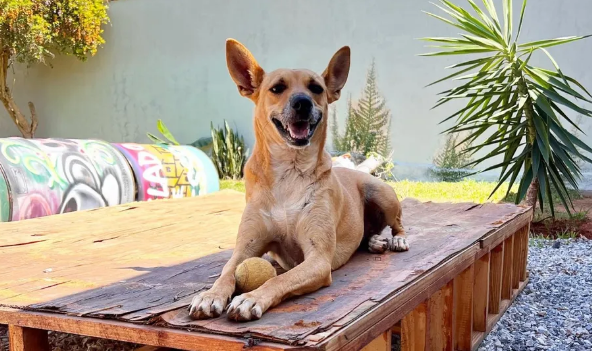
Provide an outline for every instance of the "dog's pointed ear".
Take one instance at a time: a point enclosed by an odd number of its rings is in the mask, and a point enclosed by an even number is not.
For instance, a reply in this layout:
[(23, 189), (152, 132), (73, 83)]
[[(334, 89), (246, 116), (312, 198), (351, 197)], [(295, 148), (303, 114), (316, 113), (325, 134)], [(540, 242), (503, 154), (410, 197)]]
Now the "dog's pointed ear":
[(347, 80), (350, 68), (350, 59), (351, 51), (348, 46), (344, 46), (334, 54), (328, 66), (322, 75), (324, 79), (327, 90), (328, 102), (331, 103), (339, 99), (341, 91)]
[(227, 66), (231, 77), (237, 86), (241, 95), (252, 98), (259, 88), (265, 74), (264, 70), (260, 67), (255, 59), (248, 49), (239, 42), (233, 39), (226, 39), (226, 54)]

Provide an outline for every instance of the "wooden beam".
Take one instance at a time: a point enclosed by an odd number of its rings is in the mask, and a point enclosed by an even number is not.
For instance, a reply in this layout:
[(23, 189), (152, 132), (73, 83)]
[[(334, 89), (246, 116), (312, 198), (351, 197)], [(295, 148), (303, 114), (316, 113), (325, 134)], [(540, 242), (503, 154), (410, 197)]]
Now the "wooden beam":
[(453, 342), (454, 350), (461, 351), (471, 351), (472, 341), (473, 319), (473, 296), (474, 274), (474, 265), (471, 265), (458, 276), (454, 280), (453, 292), (454, 298), (453, 325)]
[(401, 351), (422, 351), (426, 350), (427, 330), (427, 318), (428, 302), (424, 301), (411, 312), (402, 319), (401, 324)]
[(361, 351), (391, 351), (391, 344), (392, 334), (391, 330), (388, 330), (388, 331), (382, 334), (382, 335), (375, 339), (369, 344), (364, 347)]
[(473, 330), (481, 332), (486, 332), (488, 311), (489, 291), (489, 276), (490, 252), (480, 258), (475, 263), (474, 281), (473, 292)]
[(530, 231), (530, 224), (524, 227), (521, 240), (522, 240), (520, 256), (520, 281), (523, 282), (527, 279), (527, 272), (528, 250), (528, 246)]
[(519, 230), (530, 223), (532, 220), (533, 214), (532, 216), (533, 211), (529, 210), (525, 210), (523, 213), (515, 217), (513, 220), (506, 223), (500, 228), (492, 233), (485, 236), (480, 240), (481, 247), (482, 249), (487, 248), (491, 249), (498, 245)]
[[(175, 329), (150, 326), (108, 320), (70, 316), (50, 313), (24, 311), (20, 310), (0, 307), (0, 321), (7, 324), (22, 327), (55, 331), (140, 344), (154, 346), (166, 347), (191, 351), (242, 351), (246, 340), (237, 338), (192, 332)], [(260, 343), (248, 349), (254, 351), (272, 351), (293, 349), (293, 346), (271, 343)]]
[(476, 243), (444, 262), (434, 270), (428, 272), (422, 276), (413, 284), (406, 287), (399, 293), (376, 305), (374, 309), (361, 316), (346, 329), (337, 331), (318, 346), (322, 349), (329, 351), (350, 351), (359, 350), (361, 345), (366, 345), (369, 341), (381, 335), (383, 331), (393, 326), (407, 314), (413, 310), (412, 306), (416, 306), (436, 292), (464, 270), (473, 262), (475, 256), (479, 250), (479, 244)]
[(50, 349), (48, 339), (48, 334), (46, 330), (33, 329), (22, 327), (15, 325), (9, 325), (9, 351), (49, 351)]
[(138, 348), (133, 351), (171, 351), (173, 350), (169, 348), (165, 348), (154, 346), (142, 346)]
[(453, 319), (453, 281), (451, 280), (447, 285), (431, 296), (428, 302), (428, 332), (427, 349), (431, 351), (452, 351)]
[(518, 289), (520, 281), (521, 273), (522, 270), (521, 265), (521, 261), (522, 251), (524, 250), (523, 245), (523, 232), (525, 228), (523, 227), (513, 235), (513, 251), (512, 274), (512, 289)]
[(490, 314), (498, 314), (500, 310), (502, 287), (502, 273), (503, 269), (504, 247), (504, 242), (502, 242), (491, 251), (490, 256), (489, 287), (489, 296), (488, 309)]
[(504, 245), (504, 257), (503, 261), (502, 284), (502, 292), (501, 294), (502, 300), (511, 300), (512, 296), (513, 289), (512, 288), (513, 255), (514, 241), (514, 235), (505, 240)]

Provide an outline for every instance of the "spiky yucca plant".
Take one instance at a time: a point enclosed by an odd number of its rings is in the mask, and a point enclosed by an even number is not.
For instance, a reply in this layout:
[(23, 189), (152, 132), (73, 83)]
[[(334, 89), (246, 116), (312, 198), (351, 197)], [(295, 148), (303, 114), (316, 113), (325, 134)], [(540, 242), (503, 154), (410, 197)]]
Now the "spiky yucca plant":
[[(425, 56), (462, 55), (479, 54), (479, 58), (475, 58), (450, 66), (457, 71), (429, 85), (453, 79), (461, 85), (444, 92), (435, 107), (457, 99), (468, 99), (464, 107), (444, 120), (456, 119), (455, 125), (445, 132), (454, 133), (469, 131), (470, 135), (458, 144), (473, 143), (465, 151), (472, 154), (489, 148), (488, 152), (466, 166), (474, 166), (499, 155), (504, 156), (502, 161), (481, 171), (500, 169), (499, 183), (492, 194), (505, 182), (509, 182), (508, 192), (517, 180), (519, 185), (516, 203), (523, 201), (534, 207), (538, 199), (542, 210), (547, 202), (553, 214), (552, 189), (558, 193), (562, 203), (567, 210), (573, 206), (567, 186), (577, 189), (581, 171), (576, 159), (592, 162), (583, 152), (592, 152), (590, 147), (563, 126), (566, 122), (581, 130), (566, 114), (566, 110), (572, 110), (584, 116), (592, 117), (592, 111), (579, 106), (575, 101), (590, 103), (592, 96), (579, 82), (563, 73), (546, 48), (580, 40), (589, 36), (576, 36), (530, 42), (519, 44), (518, 40), (522, 27), (527, 0), (523, 1), (516, 33), (513, 32), (513, 0), (503, 0), (503, 19), (499, 18), (493, 0), (482, 0), (484, 9), (471, 0), (466, 0), (474, 13), (445, 0), (441, 0), (441, 5), (435, 5), (450, 18), (428, 14), (462, 31), (459, 37), (443, 37), (423, 38), (442, 50), (424, 55)], [(535, 67), (529, 63), (532, 55), (539, 52), (545, 54), (556, 69), (551, 70)], [(485, 140), (481, 143), (474, 143), (482, 135)]]

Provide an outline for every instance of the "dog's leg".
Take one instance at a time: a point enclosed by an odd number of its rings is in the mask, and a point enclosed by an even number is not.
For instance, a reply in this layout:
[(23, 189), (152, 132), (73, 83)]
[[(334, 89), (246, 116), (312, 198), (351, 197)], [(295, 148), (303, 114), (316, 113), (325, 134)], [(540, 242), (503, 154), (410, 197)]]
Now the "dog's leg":
[(384, 223), (386, 226), (382, 231), (380, 235), (375, 235), (370, 238), (369, 245), (369, 251), (381, 253), (385, 251), (384, 247), (385, 239), (387, 244), (387, 248), (392, 251), (400, 252), (409, 250), (409, 246), (401, 220), (402, 214), (402, 207), (392, 187), (383, 182), (379, 181), (366, 185), (367, 195), (367, 200), (378, 206), (384, 217)]
[(283, 300), (292, 296), (297, 296), (312, 292), (331, 284), (332, 257), (335, 251), (335, 229), (322, 229), (325, 225), (315, 224), (310, 222), (302, 226), (302, 230), (298, 231), (298, 241), (305, 255), (304, 261), (297, 266), (283, 274), (269, 280), (256, 290), (241, 295), (234, 298), (228, 308), (228, 318), (237, 321), (248, 321), (258, 319), (271, 307), (278, 305)]
[(235, 290), (235, 278), (234, 274), (237, 266), (248, 258), (255, 257), (260, 257), (266, 252), (269, 240), (265, 233), (265, 226), (256, 212), (245, 209), (239, 229), (236, 246), (231, 257), (224, 267), (220, 276), (209, 290), (200, 293), (194, 297), (188, 308), (191, 318), (196, 319), (204, 319), (217, 317), (221, 315)]

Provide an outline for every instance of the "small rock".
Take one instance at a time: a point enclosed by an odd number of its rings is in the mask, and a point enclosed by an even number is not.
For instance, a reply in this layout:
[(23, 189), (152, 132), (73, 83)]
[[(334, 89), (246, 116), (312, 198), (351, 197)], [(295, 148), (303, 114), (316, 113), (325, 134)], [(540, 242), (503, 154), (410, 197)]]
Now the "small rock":
[(561, 242), (558, 240), (554, 242), (552, 246), (555, 249), (559, 249), (561, 245)]

